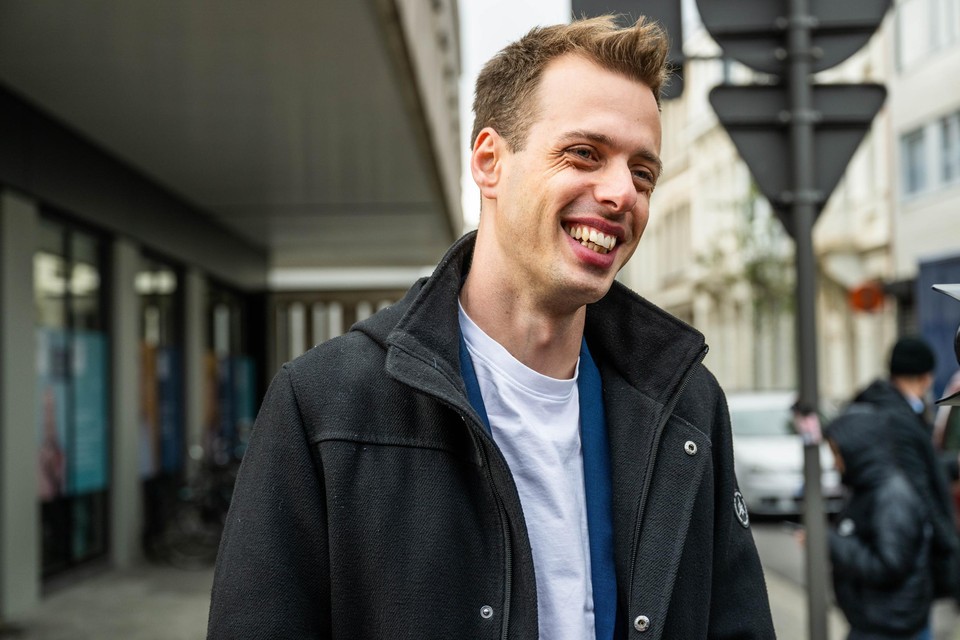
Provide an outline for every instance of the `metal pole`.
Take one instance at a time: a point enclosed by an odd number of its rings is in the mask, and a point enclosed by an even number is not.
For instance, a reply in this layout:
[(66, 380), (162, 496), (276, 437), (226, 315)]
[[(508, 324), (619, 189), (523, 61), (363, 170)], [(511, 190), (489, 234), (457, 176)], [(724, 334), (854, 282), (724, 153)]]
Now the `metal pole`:
[[(814, 113), (810, 78), (811, 46), (810, 30), (814, 19), (810, 12), (809, 0), (789, 0), (787, 45), (789, 94), (791, 107), (790, 136), (792, 155), (793, 188), (791, 210), (796, 246), (796, 287), (799, 384), (799, 403), (801, 410), (816, 411), (819, 406), (817, 368), (816, 311), (816, 263), (813, 250), (812, 229), (820, 202), (815, 191), (814, 164)], [(808, 630), (810, 640), (828, 640), (826, 620), (828, 586), (827, 577), (826, 527), (820, 480), (819, 442), (807, 438), (804, 448), (804, 524), (806, 531), (806, 575), (808, 603)]]

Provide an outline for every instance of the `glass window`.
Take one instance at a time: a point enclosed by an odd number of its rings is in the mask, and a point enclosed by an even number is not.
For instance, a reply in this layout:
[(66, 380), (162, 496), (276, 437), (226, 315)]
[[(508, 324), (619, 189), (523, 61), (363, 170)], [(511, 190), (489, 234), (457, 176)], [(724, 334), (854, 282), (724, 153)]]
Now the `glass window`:
[(36, 319), (37, 388), (38, 498), (41, 504), (42, 536), (42, 574), (48, 576), (104, 554), (107, 548), (107, 493), (109, 484), (108, 347), (101, 282), (103, 245), (99, 237), (42, 217), (38, 247), (34, 256), (34, 292)]
[(140, 458), (139, 463), (144, 499), (144, 538), (147, 542), (147, 553), (153, 551), (151, 546), (161, 532), (182, 481), (185, 457), (185, 441), (183, 385), (182, 297), (178, 270), (173, 266), (151, 256), (141, 256), (134, 284), (139, 299), (140, 317), (140, 404), (139, 421)]
[[(232, 290), (212, 284), (209, 289), (208, 310), (208, 332), (205, 374), (205, 409), (204, 448), (205, 462), (217, 465), (226, 465), (234, 463), (241, 458), (248, 442), (256, 410), (256, 386), (254, 361), (245, 348), (246, 343), (243, 298)], [(304, 309), (300, 309), (301, 322), (305, 322)]]
[(932, 35), (932, 29), (929, 18), (929, 0), (905, 0), (899, 3), (896, 16), (897, 34), (896, 40), (898, 69), (902, 71), (908, 69), (916, 63), (922, 60), (930, 51)]
[(948, 184), (960, 180), (960, 113), (955, 113), (941, 121), (940, 126), (941, 150), (941, 176), (943, 183)]
[(140, 380), (141, 398), (140, 421), (140, 476), (145, 479), (178, 473), (183, 467), (184, 430), (183, 423), (183, 393), (181, 321), (182, 310), (177, 269), (152, 257), (142, 257), (135, 280), (140, 309)]
[(904, 194), (909, 195), (918, 193), (927, 188), (926, 181), (924, 132), (922, 128), (902, 136), (902, 149), (904, 185)]

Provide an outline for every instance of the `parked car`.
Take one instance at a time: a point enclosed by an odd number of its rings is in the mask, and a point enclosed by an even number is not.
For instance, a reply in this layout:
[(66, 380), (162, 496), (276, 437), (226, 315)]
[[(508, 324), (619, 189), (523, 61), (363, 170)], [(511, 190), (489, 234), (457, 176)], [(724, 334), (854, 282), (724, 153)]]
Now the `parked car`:
[[(804, 456), (802, 439), (794, 429), (791, 408), (797, 396), (792, 392), (748, 392), (744, 393), (730, 393), (727, 398), (732, 424), (735, 467), (740, 489), (750, 514), (766, 516), (794, 516), (802, 513), (804, 488)], [(835, 469), (834, 458), (826, 442), (820, 445), (821, 487), (827, 513), (839, 512), (843, 496), (839, 473)]]

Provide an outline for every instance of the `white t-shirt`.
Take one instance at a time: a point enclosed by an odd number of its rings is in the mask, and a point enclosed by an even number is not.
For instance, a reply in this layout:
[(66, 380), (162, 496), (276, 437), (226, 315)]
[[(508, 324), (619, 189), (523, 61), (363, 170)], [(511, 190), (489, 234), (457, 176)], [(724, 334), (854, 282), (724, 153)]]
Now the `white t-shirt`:
[(540, 638), (552, 640), (582, 640), (595, 637), (587, 516), (579, 417), (578, 368), (571, 380), (559, 380), (545, 376), (525, 366), (479, 328), (466, 314), (461, 305), (459, 314), (460, 326), (475, 370), (494, 440), (507, 461), (517, 486), (531, 545), (536, 576)]

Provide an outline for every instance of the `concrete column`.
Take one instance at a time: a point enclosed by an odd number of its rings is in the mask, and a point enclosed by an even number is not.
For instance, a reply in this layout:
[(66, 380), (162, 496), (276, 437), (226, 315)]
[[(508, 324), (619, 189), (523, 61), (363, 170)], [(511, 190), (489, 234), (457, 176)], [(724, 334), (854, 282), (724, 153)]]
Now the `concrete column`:
[(139, 381), (139, 301), (134, 285), (139, 259), (139, 248), (127, 239), (115, 239), (112, 248), (112, 269), (110, 274), (112, 354), (113, 475), (111, 485), (111, 560), (116, 567), (125, 568), (137, 563), (142, 555), (141, 537), (143, 526), (143, 500), (139, 467), (140, 428), (139, 423), (140, 394)]
[(33, 274), (33, 259), (37, 244), (39, 213), (35, 203), (9, 191), (0, 192), (0, 618), (13, 618), (26, 612), (39, 602), (41, 565), (40, 530), (37, 478), (37, 431), (35, 414), (36, 356)]
[(186, 272), (184, 280), (185, 328), (184, 345), (185, 415), (186, 441), (189, 455), (188, 462), (188, 472), (193, 473), (203, 445), (204, 414), (205, 364), (204, 360), (206, 324), (207, 283), (203, 274), (195, 269), (191, 269)]

